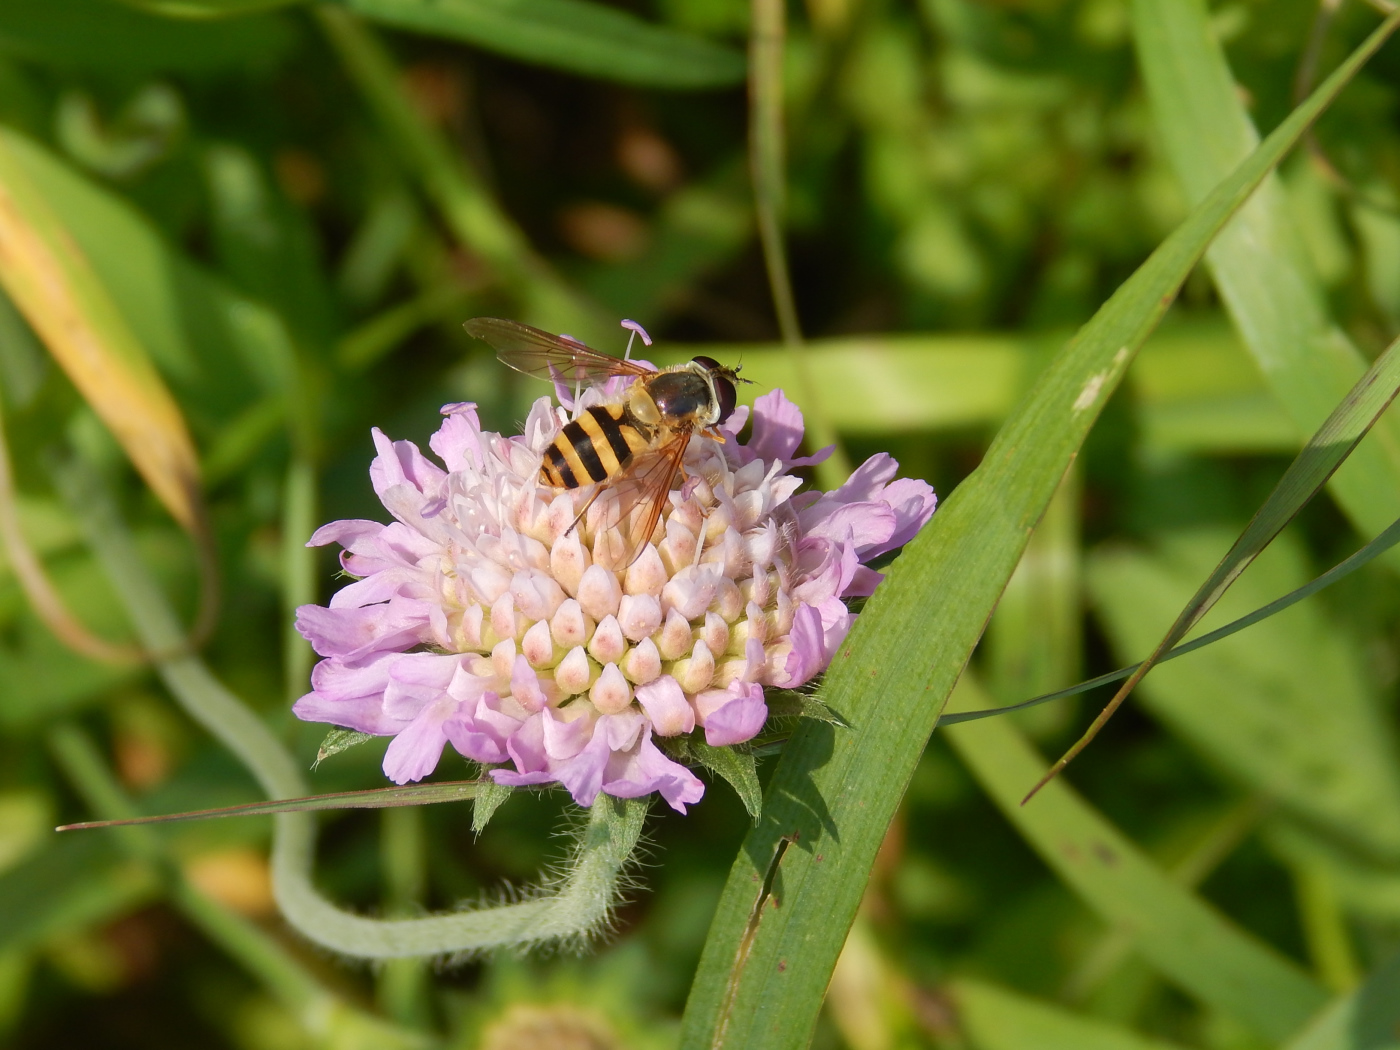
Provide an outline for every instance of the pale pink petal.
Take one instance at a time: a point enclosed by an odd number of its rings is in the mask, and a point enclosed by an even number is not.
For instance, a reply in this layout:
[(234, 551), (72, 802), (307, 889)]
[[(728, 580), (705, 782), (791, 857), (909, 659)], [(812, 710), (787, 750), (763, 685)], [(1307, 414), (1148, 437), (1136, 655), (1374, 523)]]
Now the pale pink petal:
[(800, 409), (787, 398), (781, 389), (776, 389), (755, 399), (751, 437), (745, 446), (749, 451), (765, 460), (784, 460), (792, 456), (800, 445), (804, 434), (804, 420)]
[(761, 730), (767, 719), (768, 712), (760, 685), (735, 682), (727, 689), (727, 699), (707, 714), (704, 729), (707, 743), (712, 746), (726, 746), (750, 740)]
[(635, 695), (656, 731), (660, 736), (673, 736), (690, 732), (695, 727), (695, 715), (680, 686), (672, 675), (663, 675), (652, 681), (635, 687)]

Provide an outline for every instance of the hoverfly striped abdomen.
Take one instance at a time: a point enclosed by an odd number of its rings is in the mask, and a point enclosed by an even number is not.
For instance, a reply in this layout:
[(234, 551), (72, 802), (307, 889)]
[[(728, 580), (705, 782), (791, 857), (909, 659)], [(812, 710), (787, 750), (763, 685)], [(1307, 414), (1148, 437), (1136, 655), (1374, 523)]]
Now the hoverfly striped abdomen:
[(613, 478), (623, 471), (635, 456), (651, 448), (653, 438), (630, 419), (625, 404), (593, 405), (563, 427), (544, 455), (540, 472), (540, 482), (551, 487), (571, 489)]

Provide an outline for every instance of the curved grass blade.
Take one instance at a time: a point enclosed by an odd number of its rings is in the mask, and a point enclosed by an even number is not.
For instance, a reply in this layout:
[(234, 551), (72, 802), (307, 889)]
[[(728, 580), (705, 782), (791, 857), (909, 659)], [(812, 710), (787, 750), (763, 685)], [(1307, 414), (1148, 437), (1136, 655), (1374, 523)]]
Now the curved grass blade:
[[(1270, 1041), (1284, 1040), (1300, 1029), (1326, 1003), (1326, 994), (1296, 964), (1226, 918), (1157, 866), (1065, 782), (1053, 781), (1033, 808), (1017, 805), (1021, 784), (1044, 768), (1044, 761), (1008, 719), (950, 728), (947, 739), (996, 805), (1059, 877), (1106, 922), (1131, 931), (1134, 950), (1161, 974), (1197, 1000), (1231, 1016)], [(984, 694), (971, 676), (963, 677), (952, 704), (978, 703)]]
[(482, 784), (479, 780), (434, 783), (333, 793), (282, 800), (251, 803), (170, 814), (151, 815), (113, 820), (90, 821), (58, 826), (55, 830), (59, 832), (121, 826), (260, 815), (350, 809), (379, 809), (467, 800), (475, 798)]
[(742, 56), (719, 44), (663, 26), (648, 23), (628, 12), (583, 0), (345, 0), (347, 7), (365, 17), (388, 26), (464, 41), (515, 59), (603, 79), (644, 86), (677, 89), (725, 88), (743, 80), (745, 65)]
[(1257, 556), (1301, 510), (1323, 486), (1381, 416), (1400, 391), (1400, 339), (1395, 340), (1373, 364), (1321, 426), (1288, 469), (1238, 539), (1177, 618), (1152, 654), (1133, 672), (1077, 742), (1048, 771), (1022, 801), (1027, 801), (1086, 747), (1140, 681), (1163, 657), (1210, 609)]
[[(1293, 422), (1300, 437), (1315, 431), (1367, 367), (1367, 359), (1330, 315), (1326, 291), (1302, 257), (1299, 221), (1279, 179), (1271, 177), (1211, 246), (1205, 260), (1220, 297), (1272, 394)], [(1255, 148), (1260, 140), (1203, 0), (1133, 0), (1132, 26), (1141, 74), (1151, 108), (1153, 124), (1167, 158), (1191, 203), (1203, 199), (1215, 184)], [(1400, 513), (1400, 420), (1384, 420), (1373, 437), (1329, 483), (1341, 508), (1362, 534), (1374, 534)], [(1392, 569), (1400, 565), (1400, 558), (1387, 558)]]
[[(1213, 237), (1400, 22), (1399, 14), (1390, 18), (1241, 165), (1206, 198), (1050, 364), (995, 440), (981, 464), (891, 567), (886, 580), (869, 601), (826, 675), (822, 698), (857, 726), (850, 732), (814, 723), (799, 726), (772, 775), (760, 825), (749, 834), (730, 873), (695, 977), (680, 1034), (683, 1049), (805, 1047), (881, 840), (935, 723), (1028, 539), (1107, 398)], [(769, 900), (780, 906), (754, 908), (774, 860)]]
[[(1277, 614), (1333, 584), (1367, 564), (1400, 542), (1400, 518), (1378, 536), (1352, 555), (1316, 578), (1256, 610), (1198, 638), (1176, 646), (1164, 653), (1157, 662), (1164, 663), (1217, 642)], [(967, 712), (945, 713), (940, 720), (940, 725), (949, 725), (1008, 713), (1076, 695), (1129, 677), (1141, 667), (1142, 663), (1136, 663), (1065, 688), (1044, 694), (1015, 704)]]

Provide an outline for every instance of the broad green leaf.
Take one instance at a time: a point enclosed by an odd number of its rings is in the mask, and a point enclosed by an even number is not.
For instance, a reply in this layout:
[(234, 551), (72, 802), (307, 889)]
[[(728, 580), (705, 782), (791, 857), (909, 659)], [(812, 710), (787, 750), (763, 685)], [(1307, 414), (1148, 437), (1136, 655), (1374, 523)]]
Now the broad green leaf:
[[(1297, 966), (1229, 921), (1158, 868), (1062, 780), (1051, 781), (1030, 804), (1019, 804), (1026, 785), (1040, 775), (1046, 764), (1007, 719), (989, 719), (981, 722), (947, 727), (948, 740), (987, 793), (1050, 867), (1105, 921), (1132, 931), (1135, 950), (1165, 977), (1199, 1001), (1227, 1013), (1268, 1039), (1290, 1037), (1325, 1001), (1325, 994)], [(985, 693), (966, 675), (951, 704), (957, 709), (984, 705)]]
[[(809, 1040), (820, 998), (862, 894), (876, 851), (945, 702), (1030, 535), (1106, 399), (1213, 237), (1342, 87), (1400, 22), (1396, 14), (1357, 51), (1186, 219), (1051, 363), (999, 434), (981, 464), (891, 567), (827, 672), (821, 695), (856, 727), (848, 732), (808, 723), (795, 732), (770, 780), (761, 825), (750, 834), (735, 861), (707, 941), (683, 1022), (681, 1045), (686, 1048), (803, 1046)], [(1296, 1028), (1308, 1006), (1310, 984), (1285, 969), (1299, 996), (1270, 1006), (1269, 1031)]]
[(959, 978), (948, 988), (961, 1030), (977, 1050), (1174, 1050), (1178, 1045), (1143, 1036), (1131, 1030), (1101, 1019), (1074, 1013), (1057, 1004), (1041, 1001), (980, 981)]
[[(1400, 757), (1368, 685), (1356, 645), (1315, 604), (1300, 605), (1253, 627), (1247, 636), (1214, 645), (1187, 658), (1154, 669), (1141, 686), (1145, 706), (1237, 780), (1377, 857), (1400, 860)], [(1178, 610), (1223, 544), (1225, 533), (1214, 531), (1163, 536), (1154, 554), (1117, 547), (1095, 551), (1090, 563), (1090, 590), (1116, 652), (1141, 653), (1153, 644), (1163, 622)], [(1286, 535), (1275, 542), (1221, 601), (1221, 617), (1241, 613), (1298, 584), (1305, 574), (1303, 553)]]
[(762, 803), (762, 790), (758, 780), (754, 755), (729, 747), (712, 747), (700, 739), (689, 742), (688, 752), (705, 768), (722, 777), (737, 793), (755, 824), (761, 815)]
[[(804, 350), (814, 386), (824, 395), (831, 421), (844, 433), (881, 433), (994, 423), (1005, 418), (1026, 386), (1033, 358), (1045, 345), (1023, 336), (973, 335), (879, 335), (812, 340)], [(742, 374), (755, 385), (741, 388), (740, 399), (752, 405), (753, 398), (772, 389), (794, 390), (798, 380), (789, 350), (770, 344), (675, 345), (662, 343), (647, 357), (659, 365), (677, 363), (701, 353), (742, 365)]]
[(71, 68), (118, 71), (138, 75), (224, 71), (256, 72), (270, 68), (288, 53), (294, 38), (290, 24), (272, 15), (237, 19), (213, 28), (160, 17), (111, 0), (8, 0), (0, 6), (0, 54)]
[(727, 87), (743, 80), (744, 58), (727, 47), (662, 26), (650, 24), (625, 11), (586, 0), (344, 0), (348, 7), (365, 17), (398, 28), (461, 40), (517, 59), (588, 76), (652, 87), (691, 89)]
[(1263, 839), (1271, 851), (1290, 867), (1320, 871), (1327, 879), (1336, 895), (1349, 913), (1392, 926), (1400, 919), (1400, 872), (1395, 865), (1378, 864), (1358, 855), (1357, 851), (1333, 837), (1292, 819), (1282, 817), (1269, 822), (1263, 830)]
[[(1302, 434), (1316, 429), (1366, 369), (1366, 361), (1328, 314), (1323, 289), (1304, 260), (1301, 241), (1281, 182), (1270, 177), (1211, 247), (1206, 257), (1212, 277), (1245, 343), (1277, 399)], [(1210, 23), (1204, 0), (1133, 0), (1133, 26), (1140, 64), (1158, 134), (1189, 199), (1198, 201), (1257, 145), (1258, 138)], [(1328, 485), (1347, 515), (1363, 534), (1375, 534), (1400, 515), (1400, 419), (1380, 422), (1371, 440), (1358, 450)]]
[(1259, 371), (1224, 318), (1212, 317), (1165, 323), (1138, 355), (1127, 381), (1133, 390), (1141, 443), (1146, 453), (1252, 453), (1296, 450), (1301, 443), (1298, 429), (1267, 389)]

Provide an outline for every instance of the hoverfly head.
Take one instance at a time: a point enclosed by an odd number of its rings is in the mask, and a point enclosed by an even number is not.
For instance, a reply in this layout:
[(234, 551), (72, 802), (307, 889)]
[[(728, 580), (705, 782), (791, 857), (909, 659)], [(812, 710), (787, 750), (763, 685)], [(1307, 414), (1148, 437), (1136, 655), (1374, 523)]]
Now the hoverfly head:
[(736, 382), (751, 382), (738, 377), (738, 368), (730, 368), (707, 356), (693, 357), (693, 363), (698, 364), (706, 370), (713, 385), (719, 411), (716, 424), (724, 423), (736, 409), (737, 401)]

